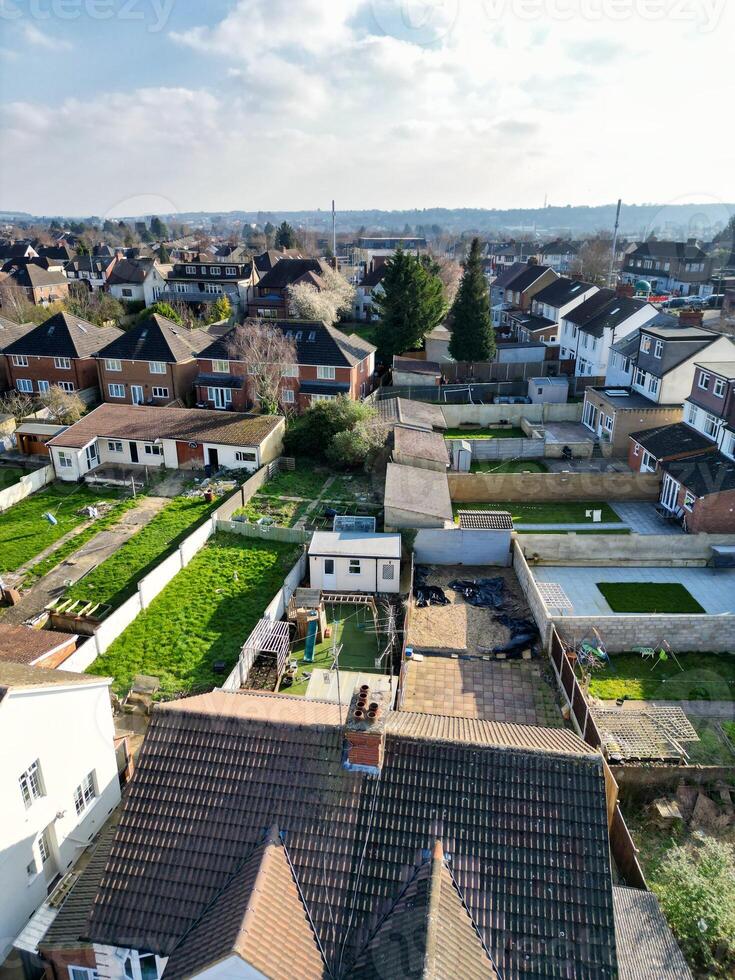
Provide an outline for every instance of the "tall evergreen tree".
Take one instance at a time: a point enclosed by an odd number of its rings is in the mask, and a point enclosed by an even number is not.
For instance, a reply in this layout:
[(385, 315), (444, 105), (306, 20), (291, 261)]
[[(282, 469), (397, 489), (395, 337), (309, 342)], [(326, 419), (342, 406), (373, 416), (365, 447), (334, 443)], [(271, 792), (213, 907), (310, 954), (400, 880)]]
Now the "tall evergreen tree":
[(288, 249), (296, 247), (296, 234), (293, 228), (288, 222), (284, 221), (277, 229), (275, 235), (275, 244), (277, 248)]
[(479, 238), (474, 238), (472, 243), (468, 257), (464, 265), (464, 271), (451, 312), (451, 337), (449, 345), (449, 353), (456, 361), (486, 361), (492, 359), (496, 351), (495, 335), (491, 320), (487, 283), (482, 269)]
[(387, 357), (421, 345), (426, 334), (442, 320), (446, 313), (447, 307), (443, 297), (442, 282), (416, 256), (398, 249), (386, 264), (386, 271), (382, 281), (383, 293), (378, 295), (376, 302), (381, 318), (377, 333), (379, 351)]

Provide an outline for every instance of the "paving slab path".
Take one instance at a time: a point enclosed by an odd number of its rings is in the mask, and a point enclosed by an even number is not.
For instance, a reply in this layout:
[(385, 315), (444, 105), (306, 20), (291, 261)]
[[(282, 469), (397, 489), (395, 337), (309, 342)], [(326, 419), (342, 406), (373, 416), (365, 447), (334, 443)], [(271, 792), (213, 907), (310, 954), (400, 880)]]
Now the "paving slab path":
[(167, 497), (141, 496), (136, 506), (126, 512), (114, 526), (102, 531), (35, 583), (25, 592), (18, 604), (0, 611), (0, 622), (10, 625), (17, 625), (41, 613), (48, 603), (59, 596), (69, 584), (73, 584), (94, 567), (102, 562), (121, 547), (123, 543), (144, 526), (170, 501)]

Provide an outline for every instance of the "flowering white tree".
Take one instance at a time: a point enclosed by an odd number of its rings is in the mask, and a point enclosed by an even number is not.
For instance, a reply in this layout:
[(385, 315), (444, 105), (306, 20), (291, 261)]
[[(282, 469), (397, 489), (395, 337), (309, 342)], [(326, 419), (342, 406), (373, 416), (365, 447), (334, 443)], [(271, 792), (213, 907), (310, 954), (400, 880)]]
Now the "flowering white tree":
[(277, 414), (282, 407), (282, 379), (289, 375), (293, 365), (297, 364), (297, 354), (295, 342), (286, 338), (285, 333), (261, 320), (250, 319), (236, 329), (228, 347), (231, 359), (246, 362), (253, 397), (259, 404), (264, 414)]
[(326, 266), (321, 275), (323, 286), (319, 288), (311, 283), (298, 284), (289, 288), (291, 310), (294, 315), (302, 319), (320, 320), (332, 325), (343, 315), (350, 312), (354, 303), (355, 288), (341, 274)]

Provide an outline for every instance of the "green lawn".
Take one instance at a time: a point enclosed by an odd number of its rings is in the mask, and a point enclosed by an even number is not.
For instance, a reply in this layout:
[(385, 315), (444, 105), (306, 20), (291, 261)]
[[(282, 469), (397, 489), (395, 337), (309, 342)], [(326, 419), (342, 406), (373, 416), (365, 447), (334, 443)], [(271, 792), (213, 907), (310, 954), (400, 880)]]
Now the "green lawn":
[(378, 347), (377, 336), (379, 323), (375, 322), (350, 322), (348, 323), (337, 323), (335, 327), (347, 335), (356, 334), (364, 340)]
[(684, 671), (680, 670), (672, 658), (653, 667), (655, 661), (645, 660), (638, 653), (611, 654), (611, 664), (592, 674), (589, 691), (592, 696), (605, 700), (611, 700), (623, 697), (633, 700), (714, 700), (735, 701), (735, 657), (728, 654), (703, 653), (697, 652), (675, 653)]
[(735, 722), (723, 721), (721, 724), (723, 730), (735, 749)]
[(694, 598), (684, 586), (678, 583), (638, 582), (597, 582), (597, 586), (614, 613), (667, 613), (696, 614), (705, 613), (704, 609)]
[[(329, 624), (333, 624), (337, 620), (341, 621), (336, 630), (337, 645), (342, 644), (339, 662), (342, 669), (348, 671), (357, 671), (376, 672), (375, 659), (382, 651), (375, 634), (362, 627), (367, 624), (372, 627), (372, 616), (365, 610), (352, 605), (327, 605), (326, 609)], [(304, 695), (310, 679), (304, 676), (304, 672), (309, 673), (315, 669), (328, 669), (333, 662), (332, 649), (332, 639), (330, 638), (316, 645), (314, 661), (311, 665), (303, 663), (305, 641), (301, 640), (292, 647), (292, 659), (298, 661), (299, 666), (295, 684), (282, 688), (286, 693)]]
[(52, 552), (49, 556), (31, 566), (23, 580), (23, 585), (27, 587), (51, 571), (72, 554), (88, 543), (93, 537), (115, 525), (123, 516), (126, 512), (136, 507), (136, 500), (131, 497), (115, 503), (113, 508), (106, 514), (96, 520), (78, 534), (74, 536)]
[(324, 467), (317, 471), (309, 461), (297, 458), (295, 471), (281, 471), (272, 479), (266, 482), (260, 490), (259, 495), (268, 497), (287, 496), (299, 497), (311, 500), (318, 496), (330, 474)]
[[(203, 548), (89, 669), (90, 674), (115, 677), (114, 690), (122, 695), (129, 690), (133, 676), (140, 673), (159, 677), (162, 695), (209, 689), (221, 683), (234, 665), (244, 642), (295, 561), (299, 550), (293, 546), (257, 541), (219, 533)], [(213, 671), (214, 661), (224, 661), (227, 673), (216, 675)]]
[(246, 516), (249, 522), (256, 523), (263, 517), (272, 518), (277, 525), (285, 527), (293, 527), (308, 507), (308, 501), (281, 500), (260, 494), (256, 494), (244, 507), (239, 508), (234, 512), (233, 517)]
[(67, 597), (77, 599), (93, 599), (97, 602), (118, 605), (135, 592), (139, 580), (176, 548), (187, 534), (223, 501), (219, 500), (207, 504), (202, 497), (191, 498), (177, 497), (165, 506), (151, 521), (132, 536), (111, 556), (68, 590)]
[(492, 473), (499, 474), (531, 472), (532, 473), (543, 473), (548, 472), (548, 468), (545, 463), (535, 460), (509, 460), (503, 461), (490, 460), (472, 462), (471, 467), (471, 473)]
[[(117, 499), (118, 493), (97, 488), (91, 490), (75, 483), (55, 483), (31, 495), (0, 514), (0, 573), (16, 570), (89, 518), (76, 512), (87, 505), (106, 499)], [(52, 526), (42, 515), (47, 512), (53, 513), (58, 523)]]
[(505, 428), (497, 427), (479, 427), (474, 429), (464, 428), (449, 428), (443, 431), (444, 438), (453, 439), (465, 439), (486, 440), (496, 438), (527, 438), (526, 433), (519, 427), (509, 427)]
[(567, 524), (574, 523), (589, 524), (593, 530), (594, 526), (590, 518), (585, 516), (586, 510), (601, 510), (603, 523), (622, 523), (620, 518), (608, 504), (595, 502), (582, 503), (568, 502), (523, 503), (509, 502), (485, 503), (466, 502), (452, 504), (455, 516), (458, 510), (494, 510), (509, 511), (516, 522), (534, 524)]
[(0, 489), (4, 489), (13, 485), (18, 482), (23, 475), (32, 471), (27, 471), (19, 467), (9, 466), (0, 466)]

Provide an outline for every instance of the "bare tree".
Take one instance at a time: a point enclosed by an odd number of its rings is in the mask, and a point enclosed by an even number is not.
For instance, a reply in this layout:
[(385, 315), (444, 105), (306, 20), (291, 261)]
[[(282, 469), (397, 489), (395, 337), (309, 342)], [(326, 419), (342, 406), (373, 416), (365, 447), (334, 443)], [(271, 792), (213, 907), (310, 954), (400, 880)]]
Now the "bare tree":
[(609, 273), (612, 244), (612, 240), (601, 232), (593, 237), (586, 240), (581, 246), (576, 258), (571, 267), (571, 274), (575, 276), (598, 285), (606, 285)]
[(286, 414), (282, 396), (284, 378), (290, 376), (293, 366), (297, 364), (297, 352), (295, 342), (287, 338), (283, 331), (261, 320), (250, 319), (236, 329), (228, 348), (231, 359), (245, 362), (247, 367), (252, 397), (259, 404), (263, 414), (278, 414), (279, 409)]
[(462, 267), (455, 261), (445, 256), (436, 257), (437, 272), (436, 273), (442, 282), (444, 295), (445, 300), (450, 308), (453, 303), (462, 277)]
[(33, 306), (28, 299), (25, 290), (14, 281), (10, 276), (0, 281), (0, 306), (4, 315), (18, 323), (26, 322), (29, 318), (29, 311)]
[(55, 422), (70, 425), (78, 421), (86, 413), (86, 405), (77, 392), (65, 392), (59, 385), (52, 385), (40, 398), (41, 402), (49, 411), (50, 418)]
[(0, 396), (0, 414), (12, 415), (18, 425), (26, 417), (33, 413), (34, 409), (34, 400), (32, 396), (15, 390), (11, 390)]

